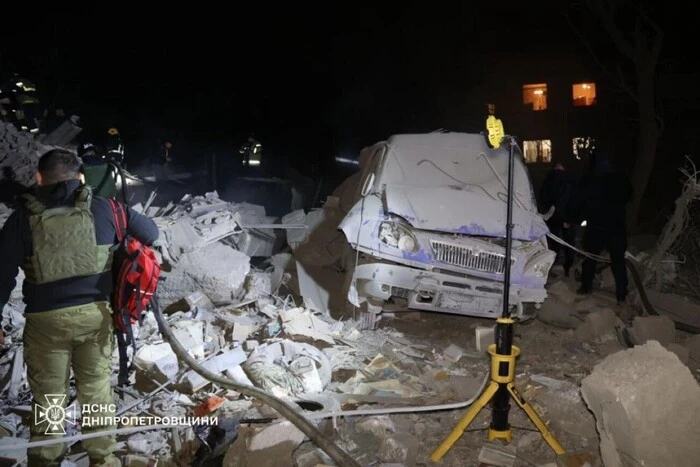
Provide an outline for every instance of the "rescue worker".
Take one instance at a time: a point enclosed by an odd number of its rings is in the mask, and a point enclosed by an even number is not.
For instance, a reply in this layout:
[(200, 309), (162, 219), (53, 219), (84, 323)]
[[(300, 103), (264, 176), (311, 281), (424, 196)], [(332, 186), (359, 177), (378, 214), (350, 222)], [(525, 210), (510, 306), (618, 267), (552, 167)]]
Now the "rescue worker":
[[(575, 244), (575, 225), (566, 223), (567, 217), (566, 211), (574, 189), (575, 181), (561, 162), (555, 162), (552, 169), (545, 178), (540, 191), (540, 203), (544, 212), (548, 212), (553, 206), (554, 212), (546, 222), (551, 233), (571, 245)], [(560, 252), (564, 257), (564, 276), (569, 277), (571, 267), (574, 261), (574, 250), (548, 238), (550, 249), (556, 253), (558, 259)]]
[[(112, 208), (107, 200), (92, 196), (91, 189), (80, 182), (80, 160), (73, 153), (56, 148), (40, 157), (36, 176), (37, 186), (30, 195), (24, 197), (25, 204), (13, 212), (0, 232), (0, 304), (4, 306), (15, 286), (18, 268), (22, 268), (26, 276), (23, 286), (26, 321), (23, 338), (28, 381), (33, 395), (33, 415), (30, 419), (31, 442), (57, 436), (46, 435), (49, 425), (46, 411), (39, 408), (60, 404), (66, 406), (68, 397), (47, 399), (47, 395), (68, 395), (71, 367), (75, 376), (78, 402), (82, 406), (88, 404), (99, 410), (86, 415), (93, 417), (104, 417), (101, 425), (82, 426), (82, 432), (87, 433), (114, 429), (114, 398), (110, 383), (112, 368), (113, 335), (110, 299), (113, 289), (111, 266), (111, 248), (118, 240)], [(120, 466), (120, 461), (114, 455), (115, 439), (112, 435), (82, 440), (82, 446), (89, 456), (91, 466)], [(159, 232), (155, 222), (127, 207), (128, 233), (148, 245), (157, 240)], [(28, 465), (58, 466), (65, 453), (64, 443), (28, 449)]]
[[(579, 223), (584, 219), (586, 223), (583, 241), (584, 251), (597, 255), (605, 248), (610, 254), (611, 268), (616, 283), (616, 296), (618, 304), (624, 304), (627, 295), (628, 279), (625, 261), (625, 254), (627, 246), (626, 205), (632, 200), (632, 187), (627, 176), (616, 169), (607, 155), (596, 150), (592, 157), (590, 172), (583, 177), (576, 189), (570, 203), (567, 215), (569, 224)], [(592, 293), (593, 283), (596, 270), (596, 261), (586, 256), (582, 265), (582, 283), (577, 293), (584, 295)]]
[(40, 108), (40, 103), (36, 87), (33, 82), (16, 75), (13, 79), (15, 99), (17, 119), (19, 124), (19, 128), (23, 131), (27, 131), (31, 133), (38, 133), (41, 124), (40, 119), (43, 113)]
[(256, 140), (253, 134), (251, 134), (246, 142), (242, 146), (239, 151), (242, 156), (242, 166), (258, 166), (261, 164), (262, 146), (260, 142)]
[(107, 159), (113, 161), (122, 166), (124, 166), (124, 148), (121, 137), (117, 128), (112, 127), (108, 129), (108, 133), (106, 147), (106, 153)]
[(83, 163), (81, 170), (84, 176), (84, 183), (92, 188), (94, 196), (109, 198), (116, 198), (117, 194), (117, 185), (116, 180), (118, 175), (116, 166), (111, 163), (105, 157), (98, 155), (96, 147), (91, 142), (87, 142), (80, 145), (78, 155), (81, 159)]

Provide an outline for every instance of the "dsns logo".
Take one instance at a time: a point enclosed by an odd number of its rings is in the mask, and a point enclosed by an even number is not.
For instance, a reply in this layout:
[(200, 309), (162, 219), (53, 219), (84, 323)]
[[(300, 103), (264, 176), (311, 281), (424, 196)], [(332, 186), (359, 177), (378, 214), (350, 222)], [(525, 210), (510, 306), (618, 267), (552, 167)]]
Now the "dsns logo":
[(76, 425), (76, 416), (74, 410), (68, 410), (64, 409), (63, 404), (66, 398), (65, 394), (50, 394), (45, 395), (47, 406), (42, 406), (37, 403), (34, 409), (34, 413), (35, 425), (39, 426), (44, 423), (47, 423), (45, 434), (50, 435), (63, 435), (66, 433), (65, 428), (65, 422)]

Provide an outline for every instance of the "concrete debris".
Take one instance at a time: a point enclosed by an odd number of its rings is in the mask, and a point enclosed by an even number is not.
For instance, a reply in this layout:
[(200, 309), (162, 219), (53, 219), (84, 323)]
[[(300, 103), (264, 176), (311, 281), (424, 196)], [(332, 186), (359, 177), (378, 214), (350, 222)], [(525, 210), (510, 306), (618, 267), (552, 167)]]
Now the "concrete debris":
[(200, 291), (198, 291), (185, 297), (185, 300), (190, 308), (191, 309), (197, 308), (206, 311), (210, 311), (215, 308), (208, 296)]
[(666, 348), (678, 356), (679, 360), (683, 363), (687, 365), (690, 363), (690, 349), (681, 345), (674, 343), (672, 343), (668, 345), (667, 344)]
[(183, 254), (194, 252), (210, 244), (224, 240), (237, 250), (249, 257), (257, 256), (266, 257), (271, 256), (277, 239), (275, 232), (277, 218), (266, 216), (265, 207), (246, 203), (229, 203), (220, 199), (215, 191), (202, 196), (186, 196), (176, 205), (163, 208), (150, 208), (148, 213), (160, 227), (162, 233), (161, 250), (165, 259), (172, 263), (177, 263)]
[(646, 317), (635, 317), (631, 327), (628, 331), (629, 336), (632, 344), (636, 345), (640, 345), (652, 340), (657, 341), (663, 345), (667, 346), (675, 342), (676, 334), (674, 322), (669, 318), (665, 316), (648, 316)]
[(590, 313), (586, 315), (583, 323), (576, 329), (575, 334), (580, 340), (584, 341), (603, 340), (607, 337), (614, 337), (616, 334), (616, 328), (623, 325), (622, 321), (618, 318), (614, 311), (610, 309), (603, 309)]
[(514, 446), (504, 446), (493, 443), (488, 443), (482, 447), (479, 453), (478, 459), (482, 464), (495, 467), (512, 467), (517, 459), (516, 454), (517, 448)]
[(335, 465), (331, 458), (321, 450), (311, 443), (303, 443), (294, 453), (294, 457), (293, 462), (296, 467), (309, 467), (330, 466)]
[(570, 304), (556, 296), (552, 295), (545, 300), (537, 314), (537, 318), (543, 322), (556, 327), (567, 329), (575, 329), (583, 323), (585, 317), (575, 311)]
[(406, 466), (410, 466), (415, 465), (415, 460), (417, 456), (419, 442), (417, 438), (408, 433), (395, 433), (386, 437), (382, 442), (379, 448), (378, 456), (379, 460), (385, 463), (389, 463), (398, 464)]
[(146, 345), (141, 347), (137, 352), (133, 360), (133, 364), (137, 369), (147, 373), (154, 379), (160, 382), (164, 382), (173, 378), (178, 373), (178, 360), (168, 343), (160, 343), (162, 344)]
[(576, 300), (576, 296), (574, 286), (568, 282), (563, 280), (561, 281), (556, 281), (547, 289), (548, 295), (556, 296), (559, 300), (565, 303), (569, 304), (573, 304)]
[(379, 416), (375, 417), (367, 418), (355, 424), (355, 430), (359, 433), (371, 433), (376, 439), (384, 439), (390, 434), (396, 431), (392, 420), (387, 416)]
[(332, 345), (336, 343), (332, 337), (333, 329), (333, 324), (312, 313), (311, 311), (300, 308), (295, 308), (288, 310), (280, 310), (280, 317), (283, 329), (288, 336), (302, 336), (321, 341)]
[[(202, 362), (202, 366), (214, 373), (220, 374), (227, 370), (231, 370), (245, 361), (247, 357), (241, 346), (235, 348), (224, 352), (206, 361)], [(211, 383), (207, 380), (192, 370), (189, 370), (183, 378), (184, 389), (191, 393), (197, 392)]]
[(149, 432), (141, 433), (131, 436), (127, 441), (127, 445), (130, 451), (140, 454), (151, 455), (167, 447), (168, 437), (163, 432), (157, 431), (153, 431)]
[(693, 466), (700, 456), (700, 446), (694, 438), (700, 429), (700, 388), (687, 367), (681, 363), (675, 355), (664, 348), (656, 341), (650, 341), (645, 344), (609, 356), (596, 366), (591, 374), (582, 381), (581, 390), (584, 400), (595, 416), (600, 438), (600, 448), (603, 461), (606, 467), (634, 465), (656, 465)]
[(272, 424), (262, 428), (256, 428), (241, 426), (238, 438), (227, 450), (221, 465), (225, 467), (240, 467), (253, 466), (260, 467), (292, 467), (292, 454), (304, 440), (305, 435), (287, 421)]
[(173, 323), (173, 333), (175, 337), (192, 357), (199, 360), (204, 358), (204, 321), (196, 320), (184, 320)]
[(236, 365), (232, 367), (225, 370), (224, 374), (238, 384), (246, 385), (251, 386), (255, 386), (252, 382), (248, 377), (243, 369), (241, 365)]
[(324, 210), (317, 210), (311, 210), (308, 214), (301, 210), (295, 211), (284, 216), (281, 220), (282, 224), (293, 225), (303, 224), (305, 228), (301, 229), (291, 229), (287, 231), (287, 242), (293, 250), (308, 239), (310, 235), (321, 223), (324, 220), (325, 214)]
[(449, 360), (454, 363), (458, 362), (464, 354), (466, 352), (460, 347), (452, 344), (444, 350), (443, 355)]
[(516, 442), (516, 446), (518, 450), (523, 450), (527, 449), (531, 446), (539, 442), (544, 442), (542, 435), (538, 432), (531, 432), (527, 433), (523, 433), (522, 435), (519, 434)]
[(229, 246), (219, 243), (215, 243), (202, 248), (198, 251), (181, 255), (179, 262), (171, 271), (163, 271), (162, 276), (164, 280), (159, 283), (158, 295), (161, 306), (165, 309), (190, 294), (200, 292), (208, 296), (212, 302), (219, 304), (234, 303), (243, 295), (243, 286), (250, 269), (250, 258), (246, 255)]
[(647, 296), (651, 304), (657, 312), (670, 318), (674, 321), (688, 324), (696, 327), (700, 327), (700, 304), (694, 302), (685, 297), (674, 294), (661, 293), (654, 290), (647, 290)]
[(330, 291), (317, 282), (302, 264), (301, 262), (297, 261), (296, 264), (297, 278), (299, 286), (299, 294), (303, 297), (305, 306), (317, 312), (328, 313), (330, 306)]
[(24, 187), (29, 187), (35, 185), (35, 176), (38, 160), (40, 156), (52, 147), (41, 144), (37, 142), (31, 134), (19, 131), (12, 125), (0, 121), (0, 180), (7, 183), (12, 182), (16, 183)]

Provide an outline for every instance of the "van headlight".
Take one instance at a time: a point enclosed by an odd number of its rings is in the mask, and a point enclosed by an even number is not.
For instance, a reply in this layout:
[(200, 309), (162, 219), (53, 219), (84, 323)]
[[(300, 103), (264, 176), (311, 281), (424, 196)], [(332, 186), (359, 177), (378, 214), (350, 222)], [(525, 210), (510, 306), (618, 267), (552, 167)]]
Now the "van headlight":
[(389, 246), (408, 252), (413, 252), (417, 251), (418, 243), (415, 237), (411, 231), (411, 226), (403, 220), (397, 217), (391, 217), (390, 220), (385, 221), (380, 224), (378, 235), (380, 241)]
[(546, 278), (556, 258), (555, 253), (549, 250), (545, 250), (534, 255), (526, 264), (523, 272), (524, 276), (542, 278)]

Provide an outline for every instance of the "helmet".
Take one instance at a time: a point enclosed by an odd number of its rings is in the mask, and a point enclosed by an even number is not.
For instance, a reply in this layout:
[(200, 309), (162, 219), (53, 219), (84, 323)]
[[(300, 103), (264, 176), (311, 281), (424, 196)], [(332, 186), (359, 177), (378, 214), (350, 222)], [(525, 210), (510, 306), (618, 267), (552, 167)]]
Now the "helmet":
[(112, 127), (108, 129), (108, 134), (113, 135), (118, 135), (119, 133), (117, 129), (118, 128)]
[(81, 144), (78, 148), (78, 156), (82, 158), (83, 157), (87, 154), (92, 153), (96, 153), (96, 149), (94, 145), (90, 142), (86, 142)]

